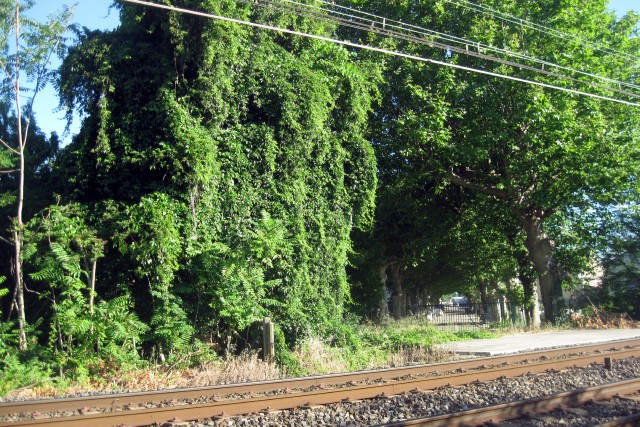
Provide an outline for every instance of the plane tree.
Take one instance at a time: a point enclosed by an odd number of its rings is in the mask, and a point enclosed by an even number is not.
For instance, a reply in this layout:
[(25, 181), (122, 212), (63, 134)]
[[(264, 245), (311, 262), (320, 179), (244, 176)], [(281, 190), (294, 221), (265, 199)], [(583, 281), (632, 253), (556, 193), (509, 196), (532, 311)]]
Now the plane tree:
[[(529, 291), (532, 296), (538, 281), (547, 320), (553, 321), (555, 312), (553, 293), (568, 274), (568, 265), (560, 265), (556, 256), (558, 236), (548, 234), (549, 225), (580, 217), (572, 212), (593, 212), (612, 203), (620, 203), (633, 195), (637, 181), (639, 108), (467, 72), (387, 57), (382, 107), (374, 116), (377, 123), (372, 138), (377, 147), (391, 147), (384, 150), (400, 159), (397, 163), (399, 170), (416, 182), (438, 179), (440, 191), (448, 186), (457, 186), (476, 193), (488, 203), (498, 205), (496, 221), (508, 217), (517, 223), (520, 233), (510, 235), (516, 244), (524, 245), (529, 263), (535, 272)], [(493, 17), (441, 2), (427, 4), (422, 2), (392, 3), (357, 1), (360, 7), (431, 28), (467, 37), (490, 45), (527, 53), (547, 61), (636, 83), (640, 41), (635, 30), (638, 16), (632, 13), (617, 21), (602, 3), (573, 1), (551, 4), (541, 1), (488, 2), (487, 6), (579, 36), (575, 38), (558, 39), (547, 33), (498, 23)], [(463, 65), (553, 84), (567, 84), (555, 76), (546, 76), (423, 45), (384, 40), (385, 44), (413, 53)], [(604, 41), (618, 53), (605, 52), (585, 42), (584, 38)]]
[[(583, 211), (622, 202), (631, 194), (635, 183), (638, 155), (638, 108), (602, 101), (489, 79), (475, 78), (455, 89), (457, 96), (449, 104), (460, 113), (446, 124), (452, 135), (446, 146), (434, 147), (433, 153), (438, 160), (438, 172), (449, 182), (484, 194), (509, 208), (521, 226), (529, 259), (537, 275), (546, 318), (553, 322), (556, 310), (553, 299), (554, 288), (558, 287), (567, 273), (567, 264), (560, 265), (554, 255), (557, 236), (550, 236), (545, 229), (549, 222), (558, 221), (560, 216), (568, 218), (571, 210)], [(531, 17), (538, 22), (545, 15), (564, 17), (571, 30), (585, 34), (597, 34), (604, 39), (610, 39), (623, 48), (633, 34), (625, 24), (617, 25), (601, 6), (591, 4), (588, 8), (576, 2), (556, 12), (542, 8)], [(619, 60), (611, 61), (582, 47), (580, 59), (573, 67), (588, 67), (606, 75), (624, 74), (626, 65)], [(637, 55), (637, 38), (634, 45), (627, 46)], [(523, 16), (525, 9), (516, 9), (514, 15)], [(577, 45), (570, 54), (576, 55)]]

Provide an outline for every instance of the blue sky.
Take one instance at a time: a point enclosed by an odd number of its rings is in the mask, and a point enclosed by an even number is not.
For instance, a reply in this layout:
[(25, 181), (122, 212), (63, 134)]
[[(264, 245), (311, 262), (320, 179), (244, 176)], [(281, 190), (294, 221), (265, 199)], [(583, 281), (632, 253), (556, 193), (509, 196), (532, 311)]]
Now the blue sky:
[[(45, 21), (48, 15), (62, 10), (64, 5), (71, 6), (76, 5), (74, 11), (73, 22), (91, 29), (114, 29), (119, 23), (119, 12), (114, 8), (109, 9), (113, 0), (35, 0), (36, 4), (26, 15), (39, 21)], [(54, 131), (62, 137), (66, 124), (63, 111), (58, 111), (59, 100), (53, 87), (49, 85), (35, 97), (34, 108), (36, 116), (36, 123), (47, 136)], [(70, 136), (78, 132), (79, 126), (79, 120), (75, 119), (70, 131), (70, 135), (64, 138), (65, 141), (70, 141)], [(59, 65), (58, 60), (54, 66)]]
[[(44, 20), (49, 13), (61, 10), (64, 5), (76, 5), (73, 21), (78, 24), (93, 29), (111, 29), (116, 27), (119, 22), (118, 10), (109, 8), (113, 0), (36, 0), (36, 6), (27, 13), (29, 17), (39, 20)], [(37, 124), (45, 134), (49, 135), (52, 131), (56, 131), (60, 136), (63, 132), (66, 124), (63, 112), (57, 111), (58, 101), (57, 95), (50, 85), (36, 97), (35, 108)], [(637, 0), (610, 0), (610, 8), (616, 11), (619, 16), (632, 9), (640, 12), (640, 5)], [(71, 135), (77, 132), (80, 120), (76, 119), (71, 129)], [(71, 137), (67, 136), (64, 140), (69, 141)]]

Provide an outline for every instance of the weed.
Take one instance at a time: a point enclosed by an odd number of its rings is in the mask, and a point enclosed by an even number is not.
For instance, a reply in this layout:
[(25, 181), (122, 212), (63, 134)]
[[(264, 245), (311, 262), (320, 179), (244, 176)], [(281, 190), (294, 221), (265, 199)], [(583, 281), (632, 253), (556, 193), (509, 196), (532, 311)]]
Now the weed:
[(424, 323), (410, 318), (398, 321), (388, 321), (381, 325), (346, 322), (333, 330), (334, 334), (326, 337), (312, 336), (303, 339), (291, 350), (286, 347), (282, 331), (276, 326), (275, 330), (276, 362), (265, 362), (261, 360), (257, 351), (246, 351), (237, 356), (229, 354), (220, 360), (203, 359), (197, 368), (186, 365), (131, 365), (130, 369), (113, 372), (104, 371), (98, 376), (94, 375), (89, 381), (75, 381), (67, 380), (44, 384), (29, 390), (20, 390), (19, 394), (26, 397), (52, 396), (92, 389), (109, 390), (151, 390), (172, 387), (201, 386), (284, 378), (282, 377), (330, 373), (408, 365), (414, 363), (431, 363), (444, 360), (448, 355), (444, 350), (436, 350), (434, 345), (461, 340), (496, 337), (493, 333), (486, 331), (440, 331)]

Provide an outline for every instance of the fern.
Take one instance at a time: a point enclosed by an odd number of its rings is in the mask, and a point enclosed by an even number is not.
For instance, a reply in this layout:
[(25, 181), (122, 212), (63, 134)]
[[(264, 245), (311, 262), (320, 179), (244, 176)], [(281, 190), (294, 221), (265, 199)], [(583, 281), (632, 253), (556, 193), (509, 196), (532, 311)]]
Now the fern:
[(30, 277), (35, 280), (42, 281), (50, 281), (48, 282), (60, 281), (64, 276), (63, 272), (60, 269), (53, 265), (48, 265), (39, 271), (30, 274)]
[(105, 361), (121, 366), (122, 364), (135, 363), (139, 360), (135, 345), (149, 329), (132, 311), (133, 305), (128, 295), (119, 296), (109, 301), (101, 301), (97, 295), (92, 313), (89, 309), (88, 283), (83, 280), (91, 275), (81, 267), (82, 258), (94, 261), (102, 257), (103, 242), (95, 236), (95, 232), (86, 226), (82, 216), (77, 214), (75, 205), (50, 207), (42, 218), (36, 218), (27, 226), (28, 247), (24, 252), (30, 255), (27, 260), (34, 271), (30, 276), (32, 280), (42, 282), (46, 290), (41, 295), (54, 299), (48, 344), (50, 353), (61, 371), (72, 372), (76, 375), (88, 375), (93, 367), (105, 366)]

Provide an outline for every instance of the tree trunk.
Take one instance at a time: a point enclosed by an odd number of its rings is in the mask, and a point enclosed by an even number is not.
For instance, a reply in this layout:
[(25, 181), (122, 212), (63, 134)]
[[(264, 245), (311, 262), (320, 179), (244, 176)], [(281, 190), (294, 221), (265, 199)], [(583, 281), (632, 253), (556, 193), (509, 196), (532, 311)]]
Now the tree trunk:
[(553, 243), (543, 230), (541, 217), (533, 215), (519, 215), (519, 219), (525, 230), (526, 234), (525, 246), (528, 252), (529, 258), (538, 277), (540, 292), (545, 314), (545, 319), (551, 323), (555, 323), (555, 309), (553, 301), (553, 290), (556, 285), (557, 277), (553, 264), (553, 251), (554, 247)]
[(14, 277), (16, 289), (16, 297), (18, 313), (19, 337), (19, 348), (22, 352), (27, 350), (26, 329), (26, 319), (24, 297), (24, 284), (22, 266), (22, 245), (24, 233), (23, 214), (25, 178), (25, 144), (26, 140), (23, 136), (20, 96), (20, 83), (19, 79), (20, 69), (19, 55), (20, 37), (19, 4), (16, 4), (15, 26), (16, 48), (15, 100), (16, 108), (18, 132), (19, 170), (18, 194), (16, 218), (14, 236), (15, 255), (14, 266)]
[[(24, 206), (26, 146), (29, 129), (30, 118), (26, 119), (23, 126), (21, 99), (25, 95), (21, 92), (20, 77), (23, 72), (27, 73), (30, 80), (34, 81), (34, 87), (31, 94), (27, 109), (30, 115), (33, 109), (33, 104), (36, 94), (47, 82), (49, 54), (53, 53), (61, 39), (62, 33), (57, 33), (58, 29), (42, 38), (36, 36), (36, 39), (26, 40), (27, 45), (41, 53), (47, 52), (36, 65), (35, 69), (28, 66), (22, 67), (22, 63), (28, 64), (31, 58), (28, 52), (23, 53), (20, 46), (22, 41), (20, 14), (20, 2), (15, 0), (15, 21), (4, 23), (12, 25), (15, 38), (14, 67), (10, 74), (4, 66), (7, 80), (5, 88), (13, 87), (13, 99), (17, 122), (17, 143), (14, 148), (2, 141), (2, 144), (18, 157), (19, 165), (18, 170), (18, 179), (16, 216), (13, 220), (14, 259), (11, 260), (13, 278), (15, 283), (13, 307), (14, 302), (18, 312), (19, 338), (19, 347), (21, 351), (27, 350), (25, 301), (25, 286), (23, 266), (24, 238), (24, 229), (23, 210)], [(70, 16), (65, 11), (66, 21)], [(58, 21), (62, 24), (66, 27), (66, 22)]]
[(431, 300), (430, 299), (430, 294), (429, 289), (428, 287), (423, 285), (421, 289), (421, 296), (422, 304), (423, 306), (432, 304)]
[(379, 267), (380, 287), (381, 295), (378, 308), (378, 313), (379, 319), (385, 319), (389, 314), (388, 308), (387, 291), (386, 284), (387, 280), (387, 276), (386, 271), (388, 266), (385, 262), (385, 264)]
[(94, 259), (92, 263), (91, 273), (90, 278), (90, 284), (89, 307), (91, 316), (93, 316), (94, 312), (94, 305), (95, 289), (96, 277), (97, 263), (97, 259)]
[(22, 274), (21, 246), (22, 234), (18, 229), (14, 233), (14, 241), (15, 255), (14, 267), (15, 295), (18, 316), (19, 338), (19, 349), (22, 351), (26, 351), (28, 347), (27, 345), (26, 332), (26, 319), (24, 297), (24, 284)]
[(526, 326), (531, 329), (540, 329), (540, 317), (539, 294), (539, 287), (537, 281), (527, 278), (523, 281), (523, 285), (525, 297), (525, 309), (524, 307)]
[(531, 300), (531, 304), (528, 308), (527, 326), (531, 329), (539, 329), (541, 325), (540, 312), (540, 306), (539, 302), (540, 296), (540, 289), (539, 284), (537, 280), (531, 281), (531, 286), (530, 290), (531, 294), (530, 298)]
[(402, 285), (402, 265), (399, 263), (391, 265), (393, 288), (392, 304), (393, 306), (393, 315), (395, 319), (401, 319), (405, 314), (405, 309), (406, 303), (405, 292)]
[(530, 259), (522, 252), (518, 251), (515, 256), (519, 266), (519, 280), (523, 287), (525, 300), (525, 316), (526, 326), (532, 329), (537, 329), (540, 327), (539, 296), (537, 280), (532, 277), (530, 269)]
[(487, 283), (483, 281), (481, 281), (479, 285), (480, 297), (480, 303), (481, 301), (480, 310), (480, 317), (483, 321), (484, 322), (487, 318), (488, 311), (487, 296)]
[(481, 302), (484, 306), (488, 303), (487, 296), (487, 283), (483, 281), (481, 281), (479, 285), (480, 297)]

